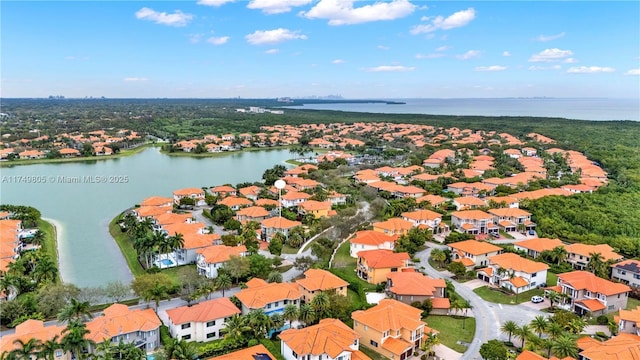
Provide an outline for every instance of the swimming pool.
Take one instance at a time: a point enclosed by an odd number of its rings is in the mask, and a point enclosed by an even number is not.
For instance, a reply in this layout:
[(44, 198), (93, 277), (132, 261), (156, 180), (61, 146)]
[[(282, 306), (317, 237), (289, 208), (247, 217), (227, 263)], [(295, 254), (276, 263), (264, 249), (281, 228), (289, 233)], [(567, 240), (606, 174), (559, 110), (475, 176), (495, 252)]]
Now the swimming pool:
[(161, 262), (161, 264), (165, 266), (174, 266), (174, 262), (170, 259), (163, 259), (159, 261)]

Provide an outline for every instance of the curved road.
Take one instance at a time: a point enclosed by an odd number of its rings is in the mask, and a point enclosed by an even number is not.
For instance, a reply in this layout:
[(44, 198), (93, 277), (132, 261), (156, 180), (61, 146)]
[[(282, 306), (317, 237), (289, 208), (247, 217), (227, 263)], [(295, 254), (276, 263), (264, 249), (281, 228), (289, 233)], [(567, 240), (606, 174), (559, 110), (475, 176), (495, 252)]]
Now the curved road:
[(486, 302), (468, 287), (453, 280), (448, 276), (435, 269), (429, 265), (428, 261), (431, 251), (435, 247), (444, 249), (447, 247), (441, 245), (429, 244), (430, 247), (415, 254), (415, 256), (419, 258), (421, 266), (424, 266), (424, 272), (429, 276), (436, 278), (444, 278), (451, 281), (454, 284), (456, 292), (469, 301), (476, 320), (476, 330), (474, 338), (467, 350), (462, 356), (462, 360), (474, 360), (481, 359), (479, 352), (481, 345), (489, 340), (502, 338), (507, 341), (507, 335), (500, 333), (500, 328), (504, 322), (510, 320), (514, 321), (519, 325), (528, 323), (536, 316), (540, 315), (547, 316), (548, 314), (523, 305), (505, 305)]

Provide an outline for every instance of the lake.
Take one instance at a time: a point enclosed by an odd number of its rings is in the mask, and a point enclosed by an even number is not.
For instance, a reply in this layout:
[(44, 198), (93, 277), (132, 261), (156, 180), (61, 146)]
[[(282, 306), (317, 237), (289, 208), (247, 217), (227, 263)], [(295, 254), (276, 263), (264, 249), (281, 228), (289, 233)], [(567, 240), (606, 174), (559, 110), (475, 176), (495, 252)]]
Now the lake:
[[(19, 183), (3, 183), (0, 191), (2, 203), (34, 206), (41, 211), (43, 217), (55, 220), (62, 229), (59, 247), (60, 272), (64, 282), (83, 287), (101, 286), (111, 281), (119, 280), (125, 283), (132, 281), (132, 276), (118, 246), (108, 233), (108, 223), (122, 211), (135, 205), (145, 198), (154, 195), (171, 197), (173, 190), (181, 188), (211, 186), (229, 183), (233, 185), (249, 181), (260, 181), (264, 171), (292, 157), (287, 149), (235, 152), (216, 157), (167, 156), (152, 146), (133, 156), (114, 159), (85, 162), (38, 164), (4, 168), (0, 169), (2, 177), (25, 176), (38, 176), (47, 178), (46, 183), (37, 184)], [(70, 183), (65, 181), (89, 176), (96, 177), (127, 177), (126, 183)]]

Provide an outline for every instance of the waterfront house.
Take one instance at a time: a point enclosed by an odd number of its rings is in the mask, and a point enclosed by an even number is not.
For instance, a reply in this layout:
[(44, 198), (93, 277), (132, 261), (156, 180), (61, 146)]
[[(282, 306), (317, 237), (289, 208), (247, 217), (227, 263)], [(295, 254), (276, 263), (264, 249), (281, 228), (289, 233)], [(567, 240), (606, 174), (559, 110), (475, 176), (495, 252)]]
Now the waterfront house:
[(409, 263), (410, 257), (406, 252), (396, 253), (390, 250), (381, 249), (379, 250), (373, 250), (361, 251), (357, 253), (358, 258), (357, 263), (356, 272), (359, 277), (371, 284), (376, 284), (385, 283), (387, 280), (387, 276), (389, 273), (402, 271), (404, 269), (409, 267)]
[(558, 274), (558, 281), (557, 285), (562, 293), (568, 296), (567, 302), (576, 313), (580, 315), (585, 315), (596, 316), (612, 312), (626, 308), (628, 296), (630, 289), (627, 285), (612, 282), (585, 271), (573, 271), (573, 272)]
[(157, 196), (152, 196), (147, 198), (146, 198), (140, 203), (140, 207), (153, 206), (169, 207), (173, 206), (173, 198)]
[(197, 250), (197, 269), (199, 274), (211, 279), (217, 278), (219, 269), (233, 256), (242, 257), (247, 255), (247, 249), (244, 245), (236, 246), (214, 245)]
[(289, 283), (270, 283), (258, 278), (254, 278), (246, 282), (247, 288), (241, 290), (234, 295), (240, 300), (242, 307), (242, 314), (245, 315), (254, 310), (262, 308), (267, 315), (272, 315), (277, 313), (282, 314), (285, 305), (292, 304), (299, 308), (302, 296), (297, 284)]
[(217, 202), (218, 205), (224, 205), (230, 208), (231, 210), (236, 211), (240, 210), (241, 208), (253, 205), (253, 202), (246, 198), (233, 196), (231, 195), (226, 197), (225, 197)]
[(40, 159), (45, 157), (45, 153), (41, 151), (37, 150), (26, 150), (24, 151), (19, 153), (18, 155), (20, 159)]
[(245, 197), (251, 200), (256, 201), (260, 192), (263, 188), (253, 185), (251, 186), (245, 187), (239, 189), (240, 194)]
[(236, 189), (229, 185), (219, 185), (221, 186), (217, 186), (210, 188), (210, 192), (213, 196), (220, 197), (234, 196), (238, 195)]
[(187, 233), (183, 234), (184, 244), (182, 248), (175, 250), (177, 265), (192, 264), (197, 263), (198, 251), (213, 245), (217, 245), (221, 243), (221, 238), (220, 234), (212, 233), (203, 234), (197, 233)]
[(530, 260), (522, 257), (514, 253), (505, 253), (489, 257), (489, 264), (487, 268), (477, 270), (477, 277), (482, 280), (488, 282), (492, 285), (505, 288), (517, 294), (546, 285), (547, 270), (550, 268), (547, 264)]
[[(160, 327), (162, 324), (155, 311), (151, 308), (141, 309), (132, 309), (125, 305), (121, 304), (114, 304), (103, 310), (103, 314), (87, 322), (86, 327), (89, 332), (86, 336), (87, 340), (91, 340), (97, 345), (106, 341), (116, 344), (120, 342), (131, 343), (147, 352), (155, 351), (160, 345)], [(90, 346), (90, 352), (95, 352), (95, 348)]]
[(356, 232), (355, 236), (350, 239), (350, 256), (357, 259), (357, 253), (360, 251), (383, 249), (393, 250), (395, 242), (398, 238), (398, 235), (391, 236), (379, 231), (367, 230), (364, 230)]
[(612, 265), (612, 271), (611, 276), (612, 280), (621, 282), (635, 288), (640, 288), (640, 261), (632, 259), (628, 260), (622, 261)]
[(182, 198), (190, 198), (194, 200), (196, 206), (202, 206), (206, 205), (205, 198), (205, 193), (203, 189), (199, 188), (184, 188), (173, 191), (174, 204), (179, 205)]
[(302, 301), (309, 304), (317, 294), (321, 292), (333, 292), (339, 295), (347, 296), (347, 289), (348, 283), (342, 279), (328, 271), (321, 269), (310, 269), (304, 272), (304, 278), (296, 281), (299, 286), (299, 289), (302, 295)]
[(435, 279), (415, 271), (408, 271), (414, 269), (405, 269), (404, 271), (391, 273), (387, 274), (386, 292), (394, 299), (410, 305), (414, 302), (421, 302), (430, 299), (433, 307), (431, 314), (447, 314), (450, 307), (449, 299), (445, 295), (446, 284), (444, 279)]
[(300, 359), (311, 360), (337, 359), (342, 360), (370, 360), (370, 358), (363, 353), (359, 351), (359, 343), (360, 335), (342, 322), (337, 319), (326, 318), (321, 320), (318, 324), (300, 329), (289, 329), (285, 330), (278, 336), (281, 340), (281, 353), (285, 360), (296, 360)]
[(226, 320), (234, 315), (242, 313), (227, 297), (223, 297), (201, 302), (194, 305), (177, 307), (167, 310), (169, 332), (173, 338), (189, 341), (203, 342), (220, 339), (224, 336), (220, 331), (224, 328)]
[(492, 244), (475, 240), (468, 240), (452, 243), (447, 245), (450, 249), (452, 253), (452, 261), (461, 261), (467, 268), (471, 267), (486, 266), (489, 264), (489, 258), (502, 252), (502, 248)]

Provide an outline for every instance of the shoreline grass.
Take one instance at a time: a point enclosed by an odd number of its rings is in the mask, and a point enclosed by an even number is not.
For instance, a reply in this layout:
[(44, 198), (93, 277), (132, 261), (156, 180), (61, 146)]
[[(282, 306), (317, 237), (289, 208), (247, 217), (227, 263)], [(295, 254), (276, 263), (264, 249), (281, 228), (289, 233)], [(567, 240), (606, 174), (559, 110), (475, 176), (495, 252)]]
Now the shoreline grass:
[[(51, 259), (54, 263), (57, 269), (60, 269), (59, 265), (57, 229), (55, 225), (43, 219), (39, 219), (37, 222), (37, 226), (39, 230), (43, 232), (44, 238), (42, 245), (44, 252), (51, 256)], [(60, 272), (59, 271), (55, 282), (60, 282), (61, 280)]]
[(127, 263), (129, 269), (135, 278), (136, 277), (146, 273), (138, 261), (137, 254), (133, 246), (126, 233), (122, 232), (118, 223), (121, 214), (118, 214), (109, 224), (109, 232), (111, 236), (116, 242)]

